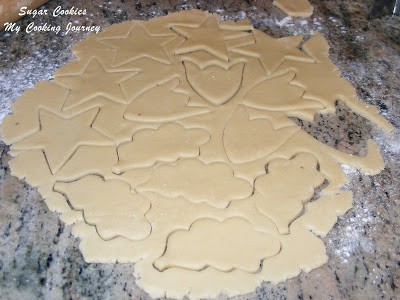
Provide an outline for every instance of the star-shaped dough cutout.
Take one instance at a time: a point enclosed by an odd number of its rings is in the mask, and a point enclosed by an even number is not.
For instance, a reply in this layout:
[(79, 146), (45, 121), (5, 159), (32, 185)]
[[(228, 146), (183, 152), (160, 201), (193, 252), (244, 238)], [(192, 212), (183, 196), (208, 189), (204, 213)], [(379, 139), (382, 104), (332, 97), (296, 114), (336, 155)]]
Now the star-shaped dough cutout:
[(96, 59), (92, 59), (86, 67), (82, 74), (78, 76), (62, 76), (55, 78), (56, 82), (70, 90), (63, 107), (63, 110), (73, 108), (97, 96), (102, 96), (113, 101), (120, 103), (127, 103), (127, 100), (121, 88), (120, 83), (138, 73), (136, 72), (107, 72), (100, 62)]
[(290, 37), (286, 37), (277, 39), (273, 38), (258, 30), (254, 30), (253, 32), (256, 43), (231, 49), (230, 51), (236, 53), (253, 57), (259, 58), (266, 72), (270, 73), (277, 69), (278, 67), (285, 59), (313, 63), (313, 59), (297, 48), (303, 39), (301, 35)]
[(94, 130), (91, 126), (97, 116), (99, 109), (95, 108), (69, 118), (65, 118), (47, 110), (39, 110), (40, 130), (32, 135), (23, 140), (12, 145), (11, 148), (17, 150), (23, 150), (40, 149), (44, 151), (50, 169), (53, 174), (57, 173), (74, 154), (78, 147), (84, 145), (90, 145), (105, 146), (114, 145), (113, 141)]
[(118, 66), (122, 65), (130, 61), (143, 57), (147, 57), (163, 63), (169, 64), (170, 62), (168, 57), (163, 47), (163, 45), (176, 38), (175, 36), (155, 36), (149, 35), (143, 27), (137, 24), (130, 30), (129, 34), (125, 37), (102, 39), (101, 42), (112, 47), (117, 48), (117, 53), (115, 57), (113, 65)]
[(172, 29), (187, 39), (179, 47), (175, 49), (175, 54), (183, 54), (196, 51), (203, 50), (225, 61), (228, 61), (228, 52), (225, 44), (224, 37), (222, 30), (220, 29), (216, 18), (212, 17), (208, 17), (199, 27), (195, 28), (179, 26), (173, 26)]

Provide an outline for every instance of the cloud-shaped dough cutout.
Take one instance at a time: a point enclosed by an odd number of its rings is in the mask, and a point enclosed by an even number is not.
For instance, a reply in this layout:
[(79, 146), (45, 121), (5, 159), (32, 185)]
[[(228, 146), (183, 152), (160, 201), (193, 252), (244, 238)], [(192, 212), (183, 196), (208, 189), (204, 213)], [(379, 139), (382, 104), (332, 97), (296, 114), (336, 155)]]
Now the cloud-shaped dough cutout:
[(235, 217), (226, 220), (222, 222), (212, 219), (201, 219), (194, 222), (189, 230), (182, 230), (176, 231), (169, 236), (165, 253), (155, 261), (154, 266), (161, 271), (166, 269), (175, 267), (199, 271), (207, 267), (211, 267), (224, 272), (228, 272), (234, 269), (239, 269), (246, 272), (254, 273), (259, 270), (260, 264), (263, 260), (279, 253), (281, 246), (280, 241), (270, 234), (263, 232), (255, 231), (250, 223), (241, 218)]
[(190, 158), (199, 156), (199, 146), (209, 141), (210, 135), (206, 130), (198, 128), (192, 129), (188, 129), (176, 123), (170, 123), (161, 126), (157, 129), (144, 129), (134, 134), (132, 141), (122, 144), (118, 147), (119, 161), (114, 168), (115, 173), (120, 173), (129, 169), (147, 167), (154, 165), (157, 161), (166, 162), (173, 162), (180, 158)]
[(83, 211), (86, 222), (96, 226), (97, 231), (102, 239), (107, 240), (120, 236), (133, 240), (140, 240), (145, 238), (151, 233), (151, 227), (144, 215), (150, 208), (150, 201), (142, 195), (132, 193), (128, 183), (118, 180), (104, 180), (98, 176), (90, 175), (75, 181), (67, 183), (57, 182), (54, 186), (54, 190), (63, 193), (68, 199), (74, 209)]
[(201, 203), (205, 202), (210, 205), (219, 208), (223, 208), (227, 207), (230, 201), (245, 198), (250, 196), (252, 192), (252, 186), (245, 180), (235, 177), (233, 171), (227, 164), (218, 162), (209, 164), (205, 164), (197, 159), (186, 159), (179, 162), (176, 166), (166, 165), (161, 165), (155, 169), (151, 178), (145, 183), (136, 188), (138, 192), (152, 191), (170, 197), (175, 197), (182, 196), (188, 200), (195, 203)]

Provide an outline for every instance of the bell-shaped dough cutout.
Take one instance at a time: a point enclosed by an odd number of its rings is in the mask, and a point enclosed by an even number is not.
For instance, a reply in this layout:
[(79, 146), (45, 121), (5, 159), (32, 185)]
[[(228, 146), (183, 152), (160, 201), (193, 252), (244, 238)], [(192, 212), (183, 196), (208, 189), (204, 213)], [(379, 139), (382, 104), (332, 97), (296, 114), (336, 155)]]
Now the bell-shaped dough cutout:
[(200, 107), (188, 106), (189, 98), (187, 94), (176, 92), (175, 89), (179, 84), (179, 79), (175, 78), (167, 82), (158, 85), (146, 91), (133, 100), (127, 108), (124, 114), (124, 117), (129, 120), (136, 121), (159, 122), (171, 121), (208, 112), (207, 109)]
[(199, 160), (195, 159), (186, 159), (179, 162), (176, 166), (168, 165), (161, 165), (156, 168), (150, 180), (136, 188), (137, 192), (156, 192), (165, 196), (172, 197), (182, 196), (188, 200), (195, 203), (206, 203), (214, 207), (221, 208), (227, 207), (230, 201), (247, 198), (252, 194), (252, 186), (246, 181), (235, 176), (230, 166), (224, 163), (217, 162), (209, 164), (205, 164)]
[(306, 153), (301, 153), (290, 160), (280, 158), (272, 160), (268, 165), (268, 174), (258, 177), (255, 182), (255, 189), (257, 193), (254, 195), (256, 207), (264, 214), (273, 220), (281, 234), (285, 234), (289, 233), (289, 224), (302, 213), (304, 202), (310, 200), (314, 194), (314, 190), (324, 182), (325, 178), (317, 169), (317, 160), (312, 154)]
[(90, 224), (96, 226), (97, 231), (102, 239), (107, 240), (120, 236), (124, 237), (131, 240), (141, 240), (147, 237), (151, 231), (151, 226), (144, 215), (150, 208), (150, 201), (142, 195), (132, 193), (128, 183), (118, 180), (104, 180), (98, 176), (90, 175), (75, 181), (66, 183), (56, 182), (53, 190), (63, 193), (67, 198), (69, 202), (75, 210), (83, 210), (85, 221)]
[(301, 87), (289, 83), (295, 78), (296, 74), (292, 70), (285, 73), (274, 77), (268, 78), (255, 85), (244, 97), (243, 103), (251, 107), (276, 111), (290, 111), (302, 109), (303, 110), (314, 109), (319, 110), (325, 107), (318, 101), (302, 98), (304, 91)]
[(222, 105), (231, 99), (238, 91), (241, 85), (244, 66), (243, 62), (238, 63), (231, 66), (227, 69), (223, 68), (220, 66), (214, 65), (208, 66), (201, 70), (196, 64), (186, 61), (184, 64), (186, 71), (187, 80), (192, 87), (199, 95), (215, 105)]
[(176, 123), (168, 123), (156, 129), (147, 129), (141, 130), (134, 134), (132, 141), (122, 144), (118, 147), (119, 161), (113, 170), (117, 173), (123, 172), (129, 169), (136, 168), (150, 167), (158, 161), (163, 162), (173, 162), (180, 158), (191, 158), (199, 156), (199, 147), (210, 139), (210, 134), (206, 130), (198, 128), (188, 129)]
[(272, 122), (268, 119), (263, 118), (261, 119), (250, 120), (245, 107), (241, 106), (235, 111), (230, 119), (227, 123), (224, 132), (223, 138), (225, 150), (228, 157), (233, 163), (242, 163), (255, 160), (270, 154), (283, 145), (293, 134), (299, 130), (299, 127), (295, 126), (291, 126), (275, 129)]
[(161, 271), (170, 268), (182, 268), (196, 271), (200, 271), (208, 267), (214, 268), (223, 272), (227, 272), (236, 269), (251, 273), (257, 273), (263, 260), (279, 253), (281, 245), (279, 240), (272, 235), (264, 232), (255, 231), (252, 225), (247, 221), (241, 218), (235, 217), (226, 220), (222, 222), (212, 219), (201, 219), (194, 222), (191, 226), (189, 230), (181, 230), (173, 232), (168, 238), (166, 250), (162, 257), (155, 261), (154, 266)]

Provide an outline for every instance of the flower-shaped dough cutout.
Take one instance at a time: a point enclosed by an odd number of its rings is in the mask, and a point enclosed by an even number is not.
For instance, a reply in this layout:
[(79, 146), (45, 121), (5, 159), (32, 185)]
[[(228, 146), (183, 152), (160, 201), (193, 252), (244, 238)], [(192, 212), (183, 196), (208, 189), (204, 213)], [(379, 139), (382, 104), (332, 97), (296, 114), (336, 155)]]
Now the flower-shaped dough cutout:
[[(314, 190), (324, 182), (325, 178), (317, 169), (317, 160), (313, 155), (305, 153), (300, 153), (290, 160), (279, 158), (271, 161), (268, 165), (268, 174), (258, 177), (255, 182), (255, 190), (261, 195), (256, 195), (256, 207), (263, 213), (273, 220), (277, 226), (280, 233), (285, 234), (289, 233), (289, 224), (303, 211), (303, 205), (306, 201), (311, 199), (314, 194)], [(287, 186), (295, 188), (288, 190)]]
[(136, 283), (153, 297), (204, 298), (216, 297), (223, 291), (228, 297), (251, 292), (264, 281), (279, 282), (325, 264), (328, 259), (323, 242), (318, 235), (326, 235), (339, 216), (351, 208), (351, 191), (341, 191), (347, 179), (339, 164), (354, 166), (364, 174), (376, 174), (385, 167), (377, 143), (367, 141), (367, 154), (363, 156), (350, 155), (332, 148), (312, 137), (289, 117), (296, 117), (311, 121), (315, 113), (335, 113), (335, 99), (343, 100), (350, 108), (389, 131), (392, 127), (371, 105), (367, 106), (356, 98), (355, 90), (329, 59), (329, 44), (319, 33), (304, 42), (302, 36), (273, 38), (256, 29), (247, 21), (223, 21), (218, 15), (196, 10), (189, 10), (148, 21), (130, 21), (112, 26), (72, 47), (78, 60), (68, 63), (56, 72), (54, 81), (39, 83), (13, 104), (14, 115), (6, 117), (1, 129), (4, 142), (11, 144), (11, 173), (36, 188), (51, 209), (59, 213), (62, 221), (73, 225), (72, 233), (80, 239), (80, 248), (86, 262), (135, 262)]

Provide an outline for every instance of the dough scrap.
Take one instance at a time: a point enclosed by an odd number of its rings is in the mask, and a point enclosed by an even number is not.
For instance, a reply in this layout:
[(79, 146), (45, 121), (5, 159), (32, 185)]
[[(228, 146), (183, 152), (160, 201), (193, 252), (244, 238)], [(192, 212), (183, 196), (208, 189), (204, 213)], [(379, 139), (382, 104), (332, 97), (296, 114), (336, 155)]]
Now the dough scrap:
[(188, 10), (147, 21), (129, 21), (111, 26), (72, 47), (77, 59), (57, 70), (54, 81), (38, 83), (13, 104), (13, 114), (5, 118), (0, 130), (3, 140), (11, 146), (9, 163), (12, 174), (37, 188), (51, 210), (58, 212), (62, 221), (73, 225), (73, 234), (80, 239), (80, 248), (86, 261), (109, 263), (117, 262), (135, 263), (136, 283), (153, 297), (198, 298), (216, 297), (221, 293), (232, 296), (251, 292), (264, 281), (277, 283), (322, 265), (328, 260), (321, 236), (326, 235), (341, 215), (351, 208), (352, 196), (350, 191), (342, 191), (347, 179), (339, 164), (346, 164), (357, 168), (364, 174), (377, 174), (385, 167), (377, 143), (367, 141), (367, 153), (364, 157), (345, 154), (320, 142), (304, 131), (290, 117), (312, 121), (315, 113), (335, 113), (335, 100), (341, 99), (352, 109), (387, 131), (393, 128), (375, 107), (368, 106), (357, 99), (354, 87), (344, 79), (329, 58), (329, 44), (319, 32), (303, 43), (302, 35), (275, 39), (256, 29), (247, 21), (222, 21), (218, 15), (196, 10)]
[(309, 2), (308, 0), (273, 0), (273, 4), (290, 16), (301, 17), (310, 17), (313, 13), (314, 8), (313, 7)]

